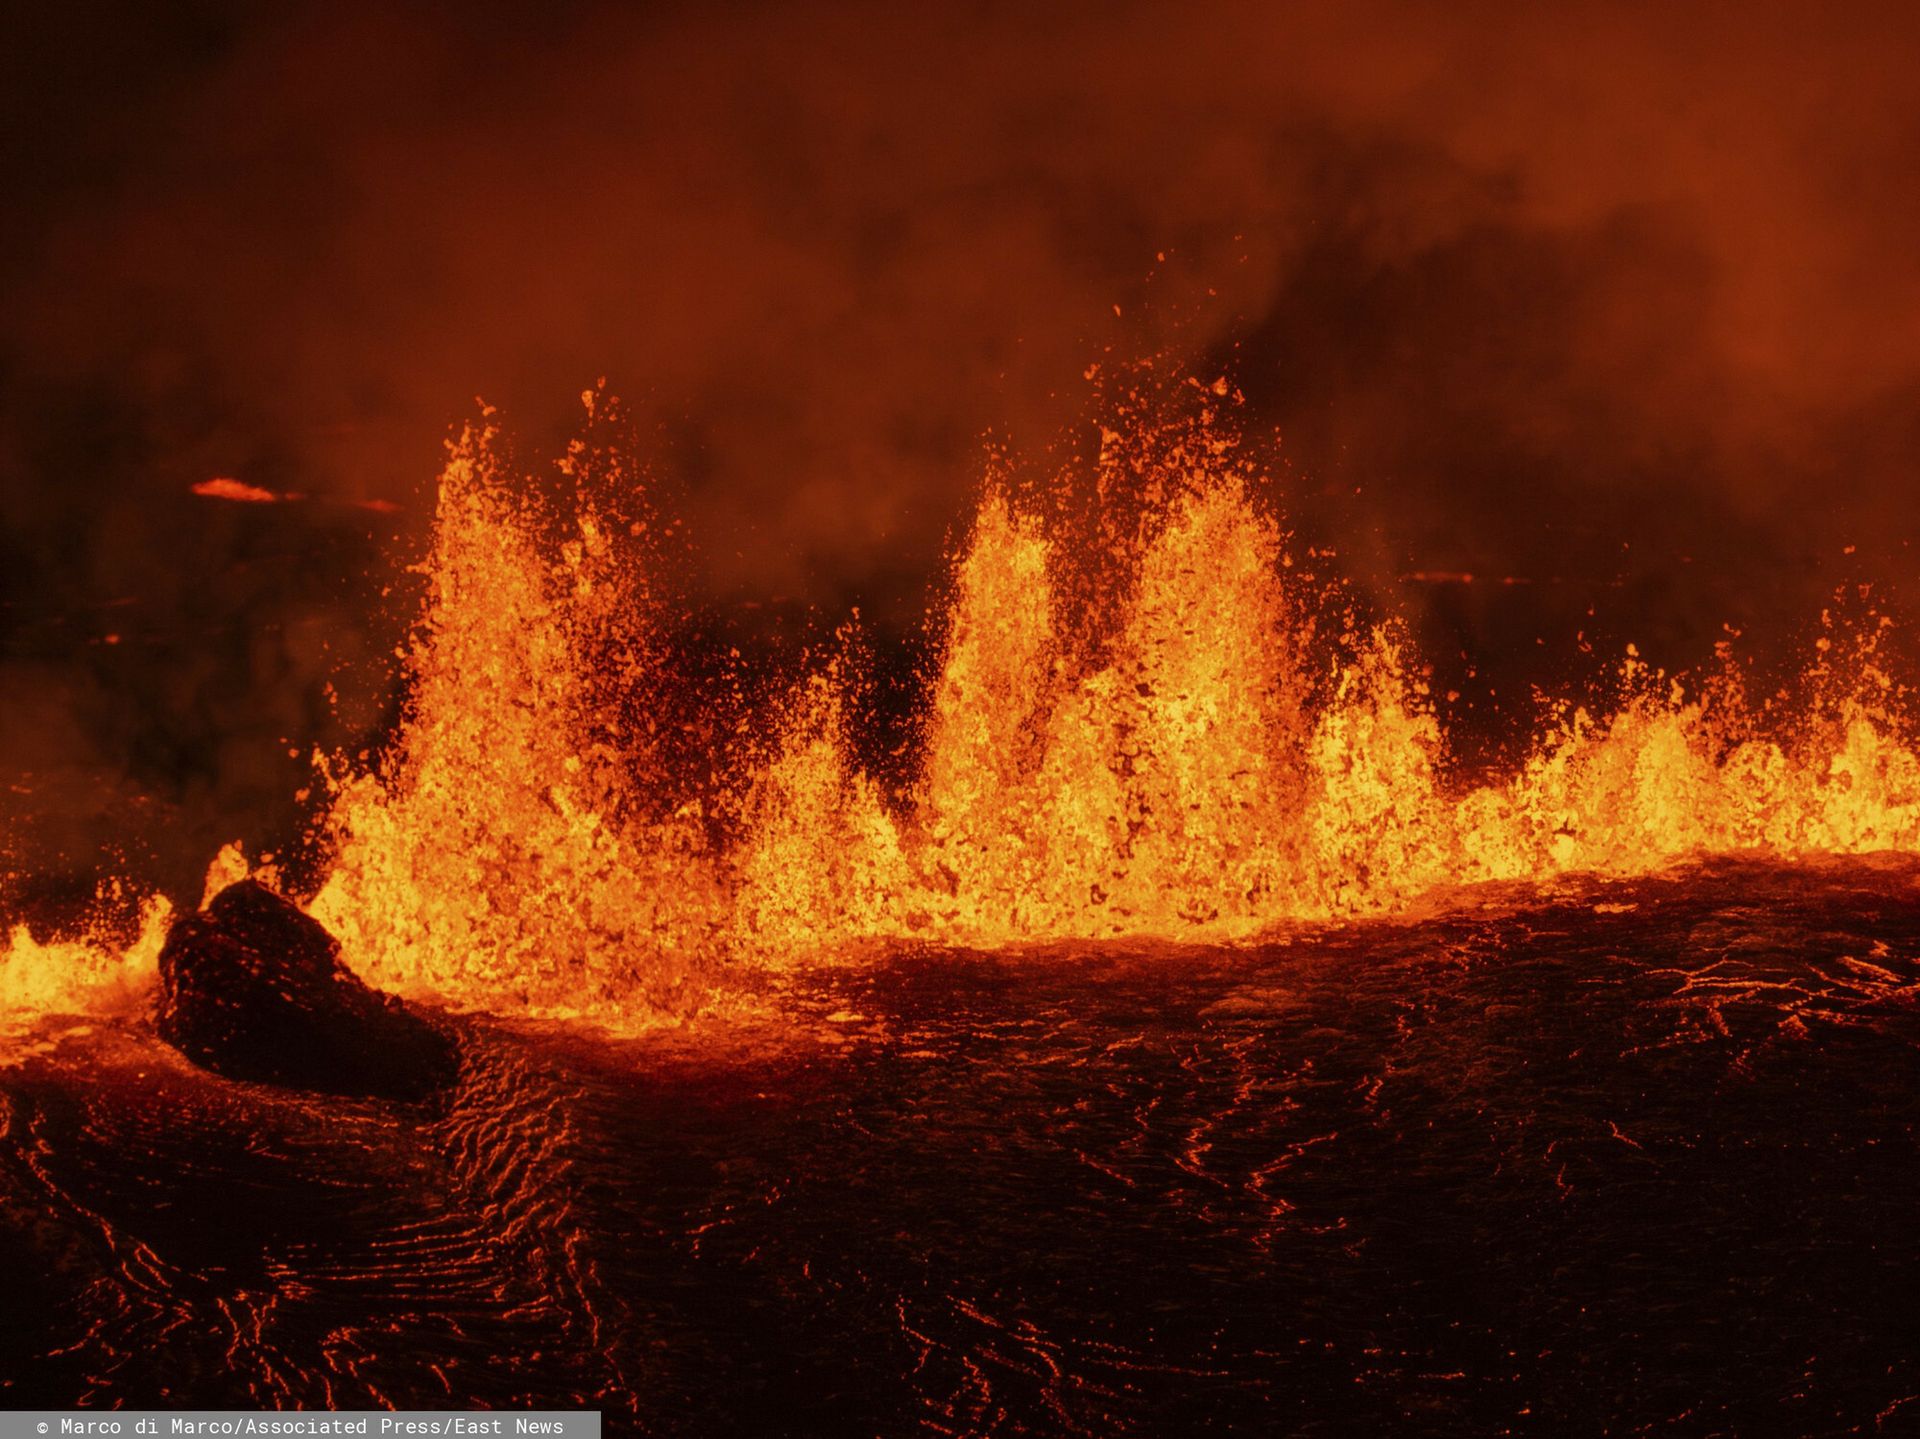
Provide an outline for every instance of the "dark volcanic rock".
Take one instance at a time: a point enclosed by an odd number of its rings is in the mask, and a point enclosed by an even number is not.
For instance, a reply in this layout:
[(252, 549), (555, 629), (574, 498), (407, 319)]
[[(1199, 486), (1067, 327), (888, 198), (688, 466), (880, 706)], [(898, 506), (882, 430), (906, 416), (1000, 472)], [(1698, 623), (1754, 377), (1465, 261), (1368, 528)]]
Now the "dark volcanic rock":
[(245, 880), (222, 891), (203, 911), (176, 920), (159, 957), (161, 989), (155, 1017), (159, 1035), (197, 1063), (229, 1077), (342, 1094), (405, 1098), (420, 1098), (451, 1080), (455, 1066), (454, 1049), (446, 1034), (410, 1012), (398, 999), (371, 989), (343, 966), (335, 938), (297, 907), (255, 882)]
[(1910, 1338), (1920, 1278), (1920, 855), (1789, 865), (1720, 861), (1636, 880), (1474, 891), (1438, 915), (1316, 927), (1236, 946), (1065, 945), (978, 955), (916, 945), (788, 971), (768, 1019), (638, 1038), (502, 1024), (462, 1051), (462, 1090), (451, 1123), (412, 1123), (374, 1105), (274, 1102), (270, 1091), (151, 1061), (147, 1038), (101, 1023), (0, 1068), (0, 1407), (441, 1408), (449, 1404), (601, 1409), (608, 1431), (670, 1436), (903, 1434), (934, 1428), (1055, 1435), (1773, 1436), (1920, 1435), (1920, 1347)]

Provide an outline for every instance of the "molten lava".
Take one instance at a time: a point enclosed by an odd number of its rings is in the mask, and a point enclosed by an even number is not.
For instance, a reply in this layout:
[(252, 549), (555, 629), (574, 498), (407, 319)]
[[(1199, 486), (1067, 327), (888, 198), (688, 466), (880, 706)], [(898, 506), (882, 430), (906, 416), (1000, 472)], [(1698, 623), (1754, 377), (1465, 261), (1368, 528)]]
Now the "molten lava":
[[(401, 726), (378, 759), (326, 758), (328, 867), (309, 905), (370, 984), (467, 1008), (638, 1021), (710, 1007), (742, 978), (872, 941), (916, 939), (969, 947), (1111, 937), (1239, 941), (1286, 923), (1395, 913), (1485, 881), (1644, 874), (1687, 856), (1754, 851), (1778, 857), (1920, 849), (1920, 771), (1899, 688), (1877, 658), (1887, 622), (1870, 622), (1849, 642), (1822, 638), (1799, 703), (1751, 705), (1731, 663), (1695, 694), (1628, 653), (1611, 713), (1566, 704), (1511, 774), (1468, 784), (1450, 772), (1448, 741), (1397, 624), (1360, 620), (1304, 580), (1250, 466), (1207, 417), (1109, 439), (1102, 491), (1104, 554), (1079, 555), (1003, 487), (988, 489), (955, 570), (938, 669), (925, 699), (917, 776), (889, 785), (863, 767), (848, 721), (859, 670), (849, 647), (799, 682), (716, 804), (680, 784), (645, 716), (674, 703), (641, 521), (621, 508), (636, 476), (584, 441), (562, 463), (572, 498), (548, 503), (502, 463), (490, 427), (465, 433), (445, 466)], [(18, 928), (0, 970), (0, 996), (13, 1012), (78, 1007), (150, 972), (166, 910), (154, 900), (137, 943), (40, 942)]]

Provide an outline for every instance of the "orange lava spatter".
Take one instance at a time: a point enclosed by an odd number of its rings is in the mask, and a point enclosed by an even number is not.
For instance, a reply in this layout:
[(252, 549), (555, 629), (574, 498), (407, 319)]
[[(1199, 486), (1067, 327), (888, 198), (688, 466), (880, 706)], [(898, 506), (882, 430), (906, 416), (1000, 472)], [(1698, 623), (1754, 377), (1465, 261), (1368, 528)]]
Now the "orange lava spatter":
[[(1120, 938), (1243, 941), (1283, 924), (1393, 914), (1467, 884), (1646, 872), (1694, 855), (1748, 851), (1783, 857), (1920, 849), (1920, 772), (1901, 691), (1877, 659), (1884, 620), (1845, 645), (1823, 639), (1794, 712), (1748, 705), (1731, 665), (1694, 694), (1628, 655), (1612, 712), (1565, 706), (1512, 773), (1469, 785), (1449, 772), (1447, 738), (1395, 624), (1325, 621), (1248, 466), (1200, 422), (1176, 439), (1109, 434), (1100, 491), (1133, 497), (1104, 520), (1100, 575), (1006, 487), (989, 487), (957, 559), (912, 779), (888, 785), (863, 766), (848, 714), (857, 675), (845, 653), (804, 679), (775, 714), (754, 719), (764, 741), (731, 781), (727, 825), (686, 794), (648, 738), (647, 708), (673, 705), (649, 575), (621, 537), (640, 532), (607, 496), (635, 479), (577, 446), (561, 472), (579, 483), (563, 502), (544, 501), (500, 460), (491, 428), (468, 430), (444, 469), (402, 724), (381, 759), (329, 762), (328, 864), (309, 906), (369, 983), (469, 1009), (638, 1021), (713, 1008), (741, 977), (904, 938), (965, 947)], [(42, 945), (20, 929), (0, 962), (0, 1005), (74, 1005), (82, 976), (120, 973), (97, 953)], [(141, 965), (158, 940), (147, 934), (126, 954)]]
[(47, 1015), (103, 1016), (141, 1013), (158, 973), (158, 958), (174, 909), (168, 900), (157, 895), (140, 898), (130, 923), (122, 917), (128, 897), (116, 881), (103, 884), (94, 908), (70, 935), (38, 938), (25, 923), (17, 923), (0, 938), (0, 1064), (5, 1063), (11, 1044), (29, 1025)]
[[(721, 952), (714, 939), (726, 920), (720, 867), (706, 849), (704, 830), (682, 818), (641, 816), (623, 802), (628, 792), (656, 782), (643, 750), (625, 749), (618, 774), (611, 760), (621, 721), (604, 706), (608, 635), (626, 611), (637, 619), (645, 603), (611, 565), (606, 518), (586, 503), (567, 522), (570, 533), (551, 559), (542, 544), (549, 518), (502, 475), (493, 452), (491, 431), (477, 429), (455, 444), (441, 480), (424, 615), (407, 660), (412, 686), (399, 738), (386, 761), (366, 771), (338, 770), (329, 818), (335, 858), (310, 912), (341, 939), (346, 961), (369, 982), (394, 991), (534, 1014), (575, 1015), (617, 1006), (672, 1011)], [(610, 662), (629, 666), (640, 637), (627, 633)]]

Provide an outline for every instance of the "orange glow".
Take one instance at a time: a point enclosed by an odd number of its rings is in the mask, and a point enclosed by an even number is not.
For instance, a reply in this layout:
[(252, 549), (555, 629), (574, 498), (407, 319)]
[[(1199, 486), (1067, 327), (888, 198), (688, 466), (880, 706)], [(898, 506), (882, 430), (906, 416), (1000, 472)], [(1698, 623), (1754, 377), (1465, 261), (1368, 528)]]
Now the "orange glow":
[(125, 897), (110, 883), (98, 897), (98, 915), (84, 923), (76, 935), (46, 939), (37, 938), (25, 924), (16, 924), (0, 943), (0, 1038), (42, 1015), (138, 1013), (157, 976), (158, 957), (174, 909), (164, 897), (152, 896), (141, 902), (135, 932), (131, 939), (106, 916)]
[(191, 488), (194, 494), (202, 497), (247, 503), (278, 503), (285, 497), (265, 489), (228, 476), (218, 476), (194, 484)]
[(600, 662), (641, 663), (631, 647), (608, 655), (607, 628), (638, 610), (637, 577), (614, 572), (605, 518), (583, 506), (557, 559), (543, 556), (537, 534), (545, 515), (514, 495), (482, 432), (469, 432), (454, 448), (442, 478), (425, 615), (408, 662), (415, 688), (392, 762), (370, 772), (338, 774), (330, 823), (338, 854), (311, 912), (341, 939), (346, 961), (375, 986), (476, 1006), (564, 1016), (622, 1008), (672, 1013), (695, 1003), (723, 918), (717, 868), (692, 817), (627, 818), (621, 803), (657, 775), (612, 765), (621, 744), (618, 721), (601, 712)]
[[(726, 824), (684, 795), (631, 707), (661, 670), (652, 580), (624, 542), (644, 531), (605, 500), (639, 480), (582, 441), (561, 468), (575, 495), (553, 506), (501, 465), (490, 428), (464, 434), (444, 470), (402, 725), (384, 759), (354, 764), (328, 757), (330, 863), (310, 906), (370, 984), (467, 1008), (645, 1024), (736, 1003), (752, 975), (902, 937), (973, 947), (1109, 937), (1238, 941), (1289, 923), (1384, 915), (1449, 901), (1459, 886), (1581, 873), (1632, 876), (1702, 853), (1759, 852), (1780, 857), (1920, 849), (1920, 762), (1908, 738), (1905, 695), (1879, 660), (1886, 620), (1851, 635), (1829, 619), (1794, 705), (1752, 706), (1730, 661), (1694, 693), (1627, 653), (1611, 711), (1564, 705), (1512, 773), (1470, 785), (1450, 774), (1448, 739), (1396, 625), (1327, 617), (1244, 461), (1202, 421), (1175, 434), (1109, 435), (1102, 495), (1132, 494), (1137, 513), (1104, 521), (1096, 625), (1073, 622), (1068, 601), (1093, 572), (1010, 493), (988, 490), (957, 564), (915, 779), (889, 787), (864, 768), (848, 722), (858, 674), (846, 651), (799, 683), (727, 789)], [(165, 907), (150, 906), (140, 940), (121, 957), (90, 943), (48, 945), (16, 930), (0, 977), (9, 1009), (76, 1007), (147, 972)], [(248, 872), (236, 849), (217, 859), (209, 890)]]
[(420, 682), (394, 774), (345, 780), (335, 813), (342, 854), (314, 909), (374, 983), (536, 1008), (634, 1002), (737, 959), (779, 962), (876, 939), (919, 937), (972, 946), (1121, 935), (1181, 939), (1247, 937), (1279, 923), (1388, 913), (1449, 886), (1573, 873), (1634, 874), (1704, 851), (1853, 852), (1920, 845), (1920, 769), (1887, 703), (1891, 685), (1863, 649), (1852, 689), (1834, 671), (1818, 704), (1775, 734), (1733, 732), (1733, 717), (1752, 728), (1730, 678), (1711, 696), (1691, 696), (1629, 657), (1621, 675), (1630, 698), (1609, 716), (1571, 709), (1504, 781), (1463, 790), (1446, 778), (1446, 739), (1390, 625), (1318, 640), (1280, 532), (1225, 447), (1164, 445), (1137, 534), (1119, 543), (1133, 558), (1112, 634), (1096, 656), (1068, 642), (1059, 607), (1072, 559), (1002, 492), (986, 495), (956, 573), (918, 783), (894, 795), (861, 768), (847, 733), (844, 661), (810, 676), (790, 700), (761, 761), (738, 780), (745, 825), (731, 847), (707, 848), (682, 820), (619, 820), (618, 786), (664, 783), (664, 775), (628, 768), (597, 793), (580, 779), (581, 672), (569, 615), (595, 589), (592, 515), (557, 567), (543, 559), (480, 434), (461, 445), (444, 476), (429, 621), (411, 660)]

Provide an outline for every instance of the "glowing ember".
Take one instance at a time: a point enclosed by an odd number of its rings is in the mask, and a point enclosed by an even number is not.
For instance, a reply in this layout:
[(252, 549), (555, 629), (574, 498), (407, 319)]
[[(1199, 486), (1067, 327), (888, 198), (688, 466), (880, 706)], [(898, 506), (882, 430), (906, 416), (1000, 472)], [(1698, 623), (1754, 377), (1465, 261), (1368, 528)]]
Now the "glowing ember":
[(244, 503), (277, 503), (289, 497), (227, 476), (217, 476), (192, 485), (192, 493), (204, 497)]

